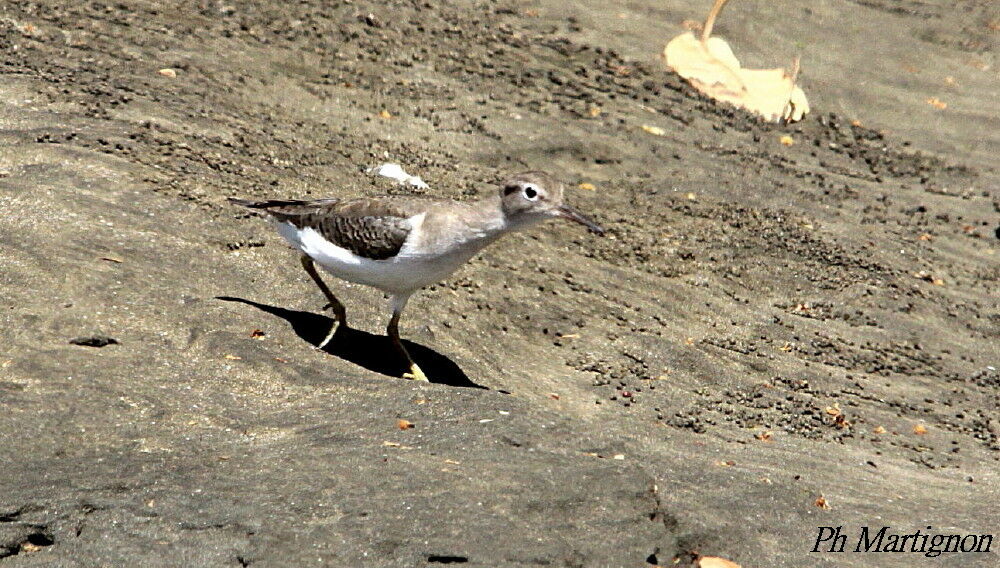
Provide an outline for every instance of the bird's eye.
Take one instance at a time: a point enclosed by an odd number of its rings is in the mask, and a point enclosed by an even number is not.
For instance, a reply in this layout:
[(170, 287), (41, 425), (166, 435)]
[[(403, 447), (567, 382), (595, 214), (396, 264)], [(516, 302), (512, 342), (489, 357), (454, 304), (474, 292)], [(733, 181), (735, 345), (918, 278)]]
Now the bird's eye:
[(523, 192), (524, 197), (529, 200), (533, 201), (538, 199), (538, 191), (536, 187), (529, 184), (524, 187)]

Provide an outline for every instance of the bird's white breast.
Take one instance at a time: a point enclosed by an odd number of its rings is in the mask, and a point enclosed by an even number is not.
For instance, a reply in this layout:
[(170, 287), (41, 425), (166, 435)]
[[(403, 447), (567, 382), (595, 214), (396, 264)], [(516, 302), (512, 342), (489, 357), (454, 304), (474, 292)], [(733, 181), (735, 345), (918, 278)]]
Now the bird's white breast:
[(478, 251), (480, 247), (460, 247), (442, 254), (423, 254), (415, 244), (421, 242), (420, 233), (425, 214), (419, 214), (408, 219), (411, 229), (406, 241), (397, 255), (387, 259), (375, 260), (360, 256), (327, 240), (317, 230), (307, 227), (301, 229), (287, 222), (278, 222), (278, 231), (291, 245), (307, 255), (333, 276), (349, 281), (371, 286), (391, 294), (407, 294), (417, 289), (437, 282), (447, 277)]

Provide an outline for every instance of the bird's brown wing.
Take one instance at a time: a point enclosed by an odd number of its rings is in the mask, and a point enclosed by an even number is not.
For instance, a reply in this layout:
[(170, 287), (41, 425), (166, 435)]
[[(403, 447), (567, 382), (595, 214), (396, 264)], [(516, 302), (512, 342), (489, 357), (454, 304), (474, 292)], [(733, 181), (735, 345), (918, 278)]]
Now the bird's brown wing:
[(377, 260), (389, 258), (397, 254), (405, 242), (411, 229), (407, 219), (425, 210), (430, 200), (398, 197), (400, 198), (359, 199), (346, 200), (328, 199), (310, 201), (284, 200), (253, 201), (231, 198), (231, 202), (246, 207), (265, 211), (277, 221), (290, 223), (299, 229), (312, 228), (333, 244), (344, 248), (361, 257)]

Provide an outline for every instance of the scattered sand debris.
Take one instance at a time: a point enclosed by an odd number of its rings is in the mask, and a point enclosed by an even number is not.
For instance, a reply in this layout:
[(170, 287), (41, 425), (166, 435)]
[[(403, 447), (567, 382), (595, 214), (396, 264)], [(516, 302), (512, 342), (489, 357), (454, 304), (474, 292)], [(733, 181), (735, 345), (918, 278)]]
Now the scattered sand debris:
[(936, 109), (943, 110), (947, 108), (948, 104), (936, 97), (929, 97), (925, 102), (930, 105), (936, 108)]
[(645, 124), (641, 126), (641, 129), (650, 134), (658, 136), (665, 136), (666, 132), (664, 129), (656, 126), (646, 125)]
[(75, 345), (100, 348), (108, 345), (119, 344), (118, 340), (109, 336), (101, 335), (94, 335), (92, 336), (84, 336), (71, 339), (68, 343)]
[(917, 278), (931, 283), (937, 286), (942, 286), (945, 284), (943, 279), (936, 277), (927, 271), (921, 270), (912, 275)]

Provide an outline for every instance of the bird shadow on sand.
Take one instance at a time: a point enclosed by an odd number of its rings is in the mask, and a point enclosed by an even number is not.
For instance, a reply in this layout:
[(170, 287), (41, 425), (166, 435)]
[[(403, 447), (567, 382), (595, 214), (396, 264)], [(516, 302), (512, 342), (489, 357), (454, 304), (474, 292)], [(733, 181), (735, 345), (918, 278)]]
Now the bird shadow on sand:
[[(342, 326), (324, 349), (325, 352), (374, 372), (398, 379), (408, 369), (405, 360), (397, 354), (387, 336), (377, 335), (365, 331)], [(404, 345), (431, 383), (460, 387), (486, 389), (470, 380), (458, 365), (445, 356), (431, 349), (404, 339)], [(333, 324), (333, 319), (319, 314), (276, 307), (237, 297), (217, 296), (218, 300), (242, 303), (283, 319), (289, 323), (296, 334), (307, 343), (314, 346), (320, 342)]]

